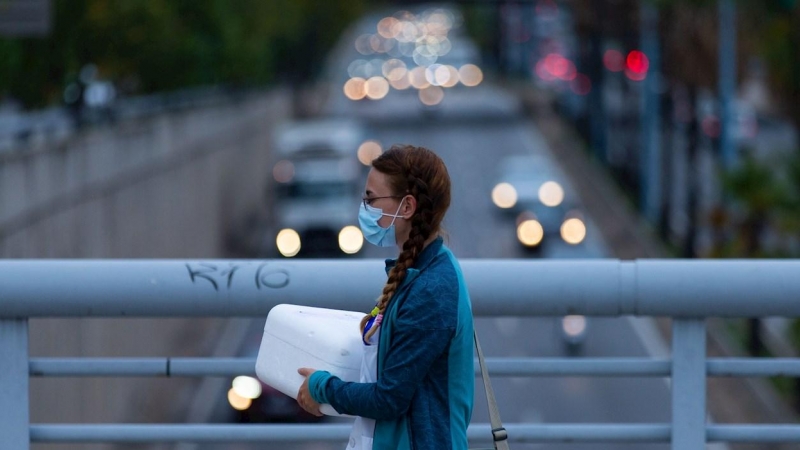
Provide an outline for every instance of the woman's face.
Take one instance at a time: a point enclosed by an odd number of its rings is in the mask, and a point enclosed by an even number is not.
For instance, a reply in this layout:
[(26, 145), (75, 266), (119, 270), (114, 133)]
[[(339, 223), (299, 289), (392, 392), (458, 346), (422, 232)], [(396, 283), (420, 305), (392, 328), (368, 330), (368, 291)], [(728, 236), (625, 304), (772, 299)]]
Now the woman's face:
[[(372, 168), (368, 174), (365, 189), (365, 197), (367, 199), (367, 204), (373, 207), (381, 209), (385, 214), (398, 215), (396, 212), (402, 199), (396, 198), (387, 198), (394, 195), (389, 184), (388, 176)], [(378, 223), (382, 228), (388, 228), (392, 222), (392, 217), (386, 216), (382, 216)]]
[(404, 198), (391, 198), (394, 194), (389, 183), (389, 179), (387, 175), (371, 167), (367, 177), (365, 189), (365, 198), (374, 200), (367, 200), (367, 204), (373, 207), (381, 209), (383, 213), (393, 215), (399, 215), (403, 217), (394, 218), (390, 216), (382, 216), (378, 223), (382, 228), (387, 228), (394, 222), (398, 244), (402, 244), (408, 235), (410, 224), (408, 220), (413, 215), (412, 198), (408, 196)]

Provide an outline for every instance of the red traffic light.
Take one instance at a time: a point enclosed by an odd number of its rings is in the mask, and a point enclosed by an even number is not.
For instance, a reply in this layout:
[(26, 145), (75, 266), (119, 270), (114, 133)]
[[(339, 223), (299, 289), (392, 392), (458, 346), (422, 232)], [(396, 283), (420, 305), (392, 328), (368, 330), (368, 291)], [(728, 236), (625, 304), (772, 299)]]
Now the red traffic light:
[(649, 60), (646, 55), (642, 51), (634, 50), (629, 53), (626, 60), (626, 66), (629, 71), (639, 74), (644, 74), (648, 71), (649, 65)]
[(649, 67), (649, 60), (643, 52), (636, 50), (629, 53), (626, 59), (626, 76), (630, 79), (636, 81), (641, 81), (646, 78)]

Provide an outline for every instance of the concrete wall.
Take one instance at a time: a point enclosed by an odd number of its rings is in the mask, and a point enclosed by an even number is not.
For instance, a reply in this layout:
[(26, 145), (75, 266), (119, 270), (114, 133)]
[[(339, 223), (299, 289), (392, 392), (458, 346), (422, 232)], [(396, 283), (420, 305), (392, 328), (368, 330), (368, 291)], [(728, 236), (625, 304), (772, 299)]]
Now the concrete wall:
[[(250, 214), (263, 214), (264, 189), (269, 173), (268, 162), (272, 125), (289, 117), (290, 98), (278, 91), (253, 95), (237, 102), (225, 101), (213, 107), (171, 113), (120, 123), (108, 128), (89, 130), (64, 142), (0, 154), (0, 258), (228, 258), (226, 239)], [(187, 379), (99, 378), (32, 378), (31, 383), (31, 423), (126, 422), (181, 422), (186, 416), (185, 407), (200, 380)], [(30, 356), (202, 356), (211, 354), (227, 320), (218, 319), (32, 319), (30, 327)], [(45, 449), (112, 449), (112, 445), (33, 445)]]

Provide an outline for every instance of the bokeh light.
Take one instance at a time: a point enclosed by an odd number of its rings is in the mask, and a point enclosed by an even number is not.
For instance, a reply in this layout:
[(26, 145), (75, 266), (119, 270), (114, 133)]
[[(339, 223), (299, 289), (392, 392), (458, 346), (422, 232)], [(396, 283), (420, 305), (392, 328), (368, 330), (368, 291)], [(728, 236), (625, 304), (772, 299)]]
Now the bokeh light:
[(512, 207), (516, 204), (518, 196), (515, 188), (511, 184), (503, 182), (505, 183), (500, 183), (494, 187), (491, 194), (493, 203), (500, 208), (507, 209)]
[(464, 64), (459, 70), (459, 77), (461, 81), (465, 86), (472, 87), (479, 85), (483, 80), (483, 74), (480, 68), (473, 64)]
[(567, 220), (562, 224), (560, 232), (564, 241), (572, 245), (576, 245), (582, 242), (586, 236), (586, 226), (579, 218), (572, 218)]
[(634, 50), (629, 53), (626, 60), (626, 64), (628, 69), (636, 73), (644, 73), (648, 71), (649, 67), (649, 60), (646, 55), (642, 51)]
[[(404, 76), (396, 80), (390, 80), (389, 82), (392, 88), (399, 90), (404, 90), (408, 89), (411, 85), (409, 78), (409, 72), (405, 70)], [(399, 68), (394, 70), (400, 70)]]
[(587, 327), (587, 322), (585, 316), (581, 315), (567, 315), (562, 320), (562, 327), (564, 331), (567, 335), (575, 337), (579, 336), (584, 333)]
[(524, 246), (533, 247), (539, 245), (543, 239), (544, 235), (544, 231), (542, 225), (536, 220), (530, 219), (532, 220), (525, 220), (520, 223), (517, 228), (517, 238)]
[(292, 257), (298, 254), (301, 248), (301, 243), (299, 234), (294, 230), (286, 228), (288, 229), (281, 229), (277, 236), (276, 242), (279, 252), (286, 257)]
[(391, 17), (386, 17), (380, 20), (377, 25), (377, 30), (379, 34), (383, 37), (387, 39), (391, 39), (395, 38), (397, 34), (396, 27), (399, 22), (399, 20), (395, 18), (390, 16)]
[(369, 40), (369, 45), (372, 51), (376, 53), (384, 53), (383, 46), (384, 41), (380, 35), (370, 35)]
[(344, 88), (344, 93), (348, 99), (356, 101), (363, 99), (367, 95), (366, 86), (366, 80), (359, 77), (355, 77), (350, 79), (345, 83)]
[(439, 104), (444, 98), (444, 91), (441, 87), (437, 86), (429, 86), (419, 91), (419, 95), (420, 101), (424, 104), (428, 106), (434, 106)]
[(232, 387), (228, 392), (227, 397), (230, 405), (235, 409), (241, 411), (248, 409), (252, 403), (251, 399), (239, 396)]
[(358, 227), (352, 226), (345, 226), (340, 232), (338, 236), (338, 241), (340, 249), (347, 254), (355, 254), (362, 248), (364, 240), (362, 232)]
[(246, 399), (255, 399), (261, 396), (262, 390), (261, 383), (255, 378), (248, 376), (237, 376), (232, 382), (232, 387), (235, 393), (239, 396)]
[(636, 50), (632, 50), (628, 55), (626, 59), (626, 68), (625, 73), (628, 78), (634, 81), (642, 81), (646, 78), (649, 67), (649, 59), (643, 52)]
[(408, 75), (410, 83), (414, 88), (419, 89), (423, 89), (431, 85), (427, 80), (425, 74), (426, 68), (418, 66), (411, 70)]
[(546, 56), (544, 64), (547, 71), (554, 76), (558, 78), (563, 78), (567, 73), (569, 69), (569, 60), (568, 60), (559, 54), (553, 53)]
[(412, 58), (417, 65), (422, 66), (428, 66), (435, 63), (438, 59), (438, 55), (434, 54), (430, 54), (427, 50), (425, 46), (421, 47), (417, 47), (412, 54)]
[(381, 77), (373, 77), (366, 81), (365, 88), (366, 96), (373, 100), (378, 100), (384, 98), (388, 94), (389, 90), (389, 83), (385, 78)]
[(384, 77), (390, 81), (397, 80), (401, 78), (406, 76), (407, 71), (407, 67), (405, 63), (401, 60), (394, 58), (386, 61), (382, 64), (382, 69), (381, 71)]
[(355, 47), (356, 51), (363, 55), (369, 55), (374, 53), (370, 45), (370, 39), (371, 35), (367, 34), (363, 34), (356, 39), (355, 43)]
[(401, 54), (406, 57), (412, 57), (416, 48), (415, 43), (411, 42), (398, 42), (398, 48)]
[[(436, 76), (439, 81), (441, 86), (447, 88), (453, 87), (458, 84), (459, 80), (459, 74), (458, 70), (454, 67), (450, 65), (446, 65), (436, 70)], [(448, 72), (446, 78), (442, 72), (444, 71)]]
[(273, 176), (276, 182), (281, 183), (290, 183), (294, 176), (295, 172), (293, 163), (287, 160), (281, 160), (274, 165), (273, 172)]
[(451, 66), (438, 64), (434, 64), (425, 69), (425, 75), (426, 79), (430, 84), (436, 86), (451, 87), (458, 83), (458, 71)]
[(381, 155), (383, 151), (380, 143), (373, 140), (369, 140), (362, 143), (359, 147), (357, 153), (358, 160), (364, 165), (367, 166), (371, 165), (372, 161), (376, 158)]
[(545, 205), (551, 207), (555, 207), (562, 203), (565, 194), (563, 188), (557, 183), (553, 181), (550, 181), (543, 183), (538, 192), (540, 201)]

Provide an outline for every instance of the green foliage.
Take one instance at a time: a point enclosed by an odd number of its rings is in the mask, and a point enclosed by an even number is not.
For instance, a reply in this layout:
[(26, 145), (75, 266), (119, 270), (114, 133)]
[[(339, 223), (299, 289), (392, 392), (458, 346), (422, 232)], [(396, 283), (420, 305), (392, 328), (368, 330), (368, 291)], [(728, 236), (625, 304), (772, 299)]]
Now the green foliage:
[(766, 214), (771, 211), (776, 210), (784, 206), (788, 200), (785, 182), (774, 175), (774, 171), (769, 167), (756, 161), (751, 157), (745, 157), (741, 166), (723, 177), (723, 188), (736, 199), (744, 204), (748, 212), (755, 214)]
[(169, 90), (187, 86), (218, 83), (251, 85), (269, 83), (279, 77), (295, 81), (307, 80), (318, 72), (322, 57), (349, 23), (364, 13), (366, 0), (329, 0), (321, 3), (308, 0), (152, 0), (142, 1), (112, 0), (54, 0), (54, 26), (50, 35), (42, 39), (0, 39), (0, 94), (11, 94), (30, 107), (58, 101), (65, 85), (75, 77), (84, 64), (93, 63), (98, 66), (102, 77), (117, 81), (140, 92)]
[[(733, 239), (723, 248), (719, 249), (714, 253), (718, 256), (733, 257), (798, 257), (791, 252), (791, 242), (800, 238), (800, 152), (796, 151), (783, 155), (771, 164), (760, 162), (749, 156), (745, 157), (741, 165), (734, 170), (722, 176), (723, 187), (725, 194), (735, 202), (741, 214), (733, 220), (734, 234)], [(768, 228), (776, 231), (784, 244), (779, 248), (766, 250), (762, 248), (760, 234)]]

